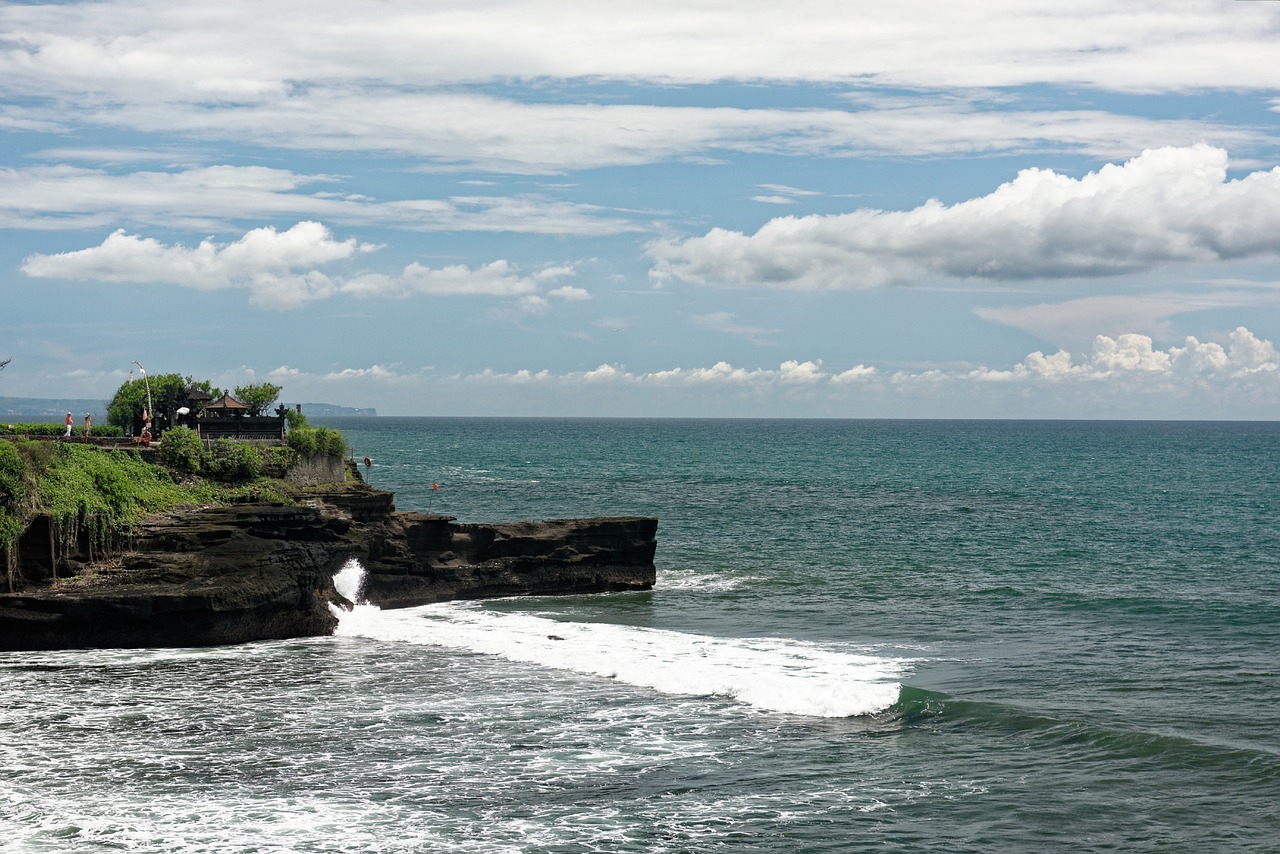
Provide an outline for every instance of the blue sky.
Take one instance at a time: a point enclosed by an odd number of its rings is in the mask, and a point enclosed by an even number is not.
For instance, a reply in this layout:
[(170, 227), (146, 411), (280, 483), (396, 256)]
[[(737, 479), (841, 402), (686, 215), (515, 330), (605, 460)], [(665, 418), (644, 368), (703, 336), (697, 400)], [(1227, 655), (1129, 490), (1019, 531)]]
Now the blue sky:
[(13, 358), (0, 377), (0, 396), (109, 397), (137, 359), (153, 373), (179, 371), (229, 387), (266, 379), (284, 385), (283, 399), (377, 407), (382, 414), (461, 415), (1160, 418), (1280, 419), (1280, 1), (1022, 3), (650, 2), (634, 9), (584, 2), (218, 3), (107, 2), (0, 6), (0, 358)]

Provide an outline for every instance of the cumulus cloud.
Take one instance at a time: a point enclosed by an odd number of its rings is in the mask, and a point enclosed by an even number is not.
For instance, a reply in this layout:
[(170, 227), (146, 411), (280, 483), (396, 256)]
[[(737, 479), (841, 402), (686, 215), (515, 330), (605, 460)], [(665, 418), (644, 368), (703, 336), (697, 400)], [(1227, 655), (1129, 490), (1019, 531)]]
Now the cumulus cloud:
[(1205, 145), (1150, 150), (1124, 164), (1108, 166), (1077, 179), (1044, 169), (1026, 169), (988, 195), (949, 206), (933, 200), (909, 212), (862, 210), (835, 216), (785, 217), (771, 220), (752, 235), (716, 228), (702, 237), (654, 242), (649, 248), (655, 280), (806, 290), (829, 290), (912, 284), (928, 278), (951, 277), (999, 280), (1119, 275), (1174, 262), (1207, 262), (1280, 256), (1280, 167), (1227, 181), (1227, 152)]
[[(671, 368), (648, 372), (632, 372), (621, 366), (606, 363), (588, 371), (553, 374), (544, 370), (536, 375), (543, 380), (561, 383), (607, 382), (641, 386), (694, 387), (712, 385), (731, 387), (756, 386), (865, 386), (870, 383), (905, 387), (944, 382), (960, 386), (974, 383), (1011, 382), (1044, 386), (1073, 381), (1094, 384), (1114, 381), (1117, 388), (1129, 389), (1144, 384), (1149, 388), (1168, 390), (1192, 380), (1210, 379), (1225, 382), (1266, 375), (1280, 387), (1280, 353), (1272, 342), (1260, 338), (1243, 326), (1226, 335), (1226, 345), (1187, 337), (1183, 344), (1160, 348), (1146, 334), (1126, 333), (1115, 337), (1096, 335), (1091, 350), (1075, 358), (1065, 349), (1049, 355), (1036, 351), (1008, 370), (984, 367), (959, 369), (883, 370), (862, 363), (841, 371), (824, 370), (822, 360), (785, 360), (775, 368), (742, 368), (723, 360), (709, 367)], [(490, 381), (526, 381), (530, 375), (527, 370), (510, 373), (487, 371), (462, 377)]]
[(347, 368), (325, 374), (320, 378), (327, 382), (370, 379), (385, 382), (397, 381), (402, 377), (395, 371), (381, 365), (375, 364), (367, 368)]
[(831, 382), (837, 385), (865, 381), (877, 376), (879, 372), (876, 368), (867, 366), (863, 364), (859, 364), (831, 376)]
[(1245, 327), (1239, 327), (1227, 335), (1227, 346), (1214, 342), (1203, 342), (1189, 335), (1183, 345), (1163, 349), (1156, 347), (1150, 337), (1136, 333), (1125, 333), (1114, 338), (1104, 335), (1096, 336), (1091, 350), (1077, 362), (1065, 349), (1048, 356), (1038, 351), (1028, 355), (1024, 361), (1010, 370), (1002, 371), (981, 368), (968, 373), (970, 377), (981, 380), (1062, 381), (1068, 380), (1101, 381), (1117, 379), (1131, 381), (1145, 377), (1164, 386), (1185, 379), (1213, 378), (1222, 381), (1241, 380), (1257, 374), (1277, 375), (1280, 370), (1280, 357), (1274, 344), (1258, 337)]
[(340, 293), (358, 297), (427, 295), (438, 296), (523, 297), (524, 311), (543, 312), (548, 303), (536, 293), (545, 283), (574, 274), (571, 266), (554, 267), (532, 276), (521, 276), (506, 259), (472, 268), (459, 264), (434, 269), (413, 261), (397, 275), (366, 273), (350, 276), (331, 276), (317, 268), (376, 250), (377, 246), (358, 243), (354, 238), (338, 241), (324, 224), (302, 221), (282, 233), (271, 226), (252, 230), (235, 242), (220, 244), (208, 238), (195, 247), (173, 245), (116, 230), (97, 247), (50, 255), (29, 255), (20, 267), (27, 276), (39, 278), (170, 284), (201, 290), (247, 289), (252, 303), (266, 308), (291, 309)]
[(742, 367), (723, 360), (710, 365), (641, 371), (606, 362), (588, 370), (557, 372), (545, 368), (443, 373), (380, 364), (314, 373), (283, 366), (265, 375), (274, 382), (286, 381), (295, 394), (319, 395), (341, 391), (363, 402), (381, 400), (402, 411), (414, 401), (474, 400), (477, 390), (500, 388), (506, 414), (521, 410), (522, 401), (536, 411), (550, 398), (559, 405), (575, 402), (583, 413), (597, 412), (602, 399), (614, 402), (620, 410), (653, 414), (664, 402), (681, 401), (677, 412), (720, 412), (737, 407), (738, 414), (790, 415), (798, 401), (810, 412), (894, 416), (906, 413), (938, 417), (989, 417), (993, 407), (1028, 417), (1215, 417), (1226, 408), (1274, 419), (1280, 394), (1280, 354), (1274, 344), (1241, 326), (1210, 341), (1188, 336), (1182, 343), (1161, 347), (1142, 334), (1098, 335), (1087, 352), (1032, 353), (1011, 368), (967, 367), (881, 368), (864, 364), (832, 370), (817, 359), (787, 359), (772, 367)]
[(590, 292), (580, 287), (565, 285), (548, 291), (546, 295), (560, 299), (566, 302), (572, 302), (590, 300), (591, 296)]
[(175, 284), (200, 290), (248, 289), (251, 301), (260, 306), (280, 309), (295, 308), (310, 300), (327, 297), (335, 291), (335, 283), (321, 271), (308, 268), (346, 259), (371, 248), (352, 239), (337, 242), (327, 228), (316, 222), (301, 222), (281, 233), (271, 226), (252, 230), (235, 242), (221, 245), (208, 238), (195, 247), (163, 244), (156, 240), (117, 230), (96, 247), (52, 255), (32, 255), (24, 260), (21, 270), (30, 277), (126, 282)]
[[(417, 262), (410, 263), (397, 275), (363, 274), (344, 281), (339, 285), (342, 292), (363, 297), (381, 296), (404, 297), (419, 295), (438, 297), (480, 297), (511, 298), (516, 301), (498, 313), (506, 319), (516, 319), (524, 315), (545, 313), (551, 304), (540, 293), (543, 288), (559, 279), (575, 275), (576, 271), (571, 265), (546, 268), (531, 275), (523, 275), (507, 260), (499, 260), (473, 268), (459, 264), (436, 268), (427, 267)], [(578, 288), (563, 286), (548, 292), (564, 300), (581, 299)]]
[(474, 269), (461, 265), (452, 265), (441, 268), (429, 268), (415, 262), (406, 267), (400, 277), (401, 284), (418, 293), (439, 296), (479, 295), (494, 296), (516, 296), (531, 293), (537, 288), (530, 278), (518, 276), (506, 260), (499, 260)]

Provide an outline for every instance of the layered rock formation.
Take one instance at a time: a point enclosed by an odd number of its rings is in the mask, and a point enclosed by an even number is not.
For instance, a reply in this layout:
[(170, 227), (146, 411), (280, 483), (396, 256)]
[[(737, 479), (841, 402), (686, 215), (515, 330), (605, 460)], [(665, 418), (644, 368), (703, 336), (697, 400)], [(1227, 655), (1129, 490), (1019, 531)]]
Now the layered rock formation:
[[(74, 579), (35, 584), (17, 593), (0, 594), (0, 650), (167, 646), (199, 646), (328, 634), (336, 624), (328, 603), (343, 601), (333, 587), (333, 576), (349, 558), (358, 558), (368, 570), (366, 600), (381, 607), (403, 607), (453, 599), (538, 594), (566, 594), (648, 589), (654, 584), (657, 519), (601, 518), (487, 525), (459, 524), (451, 517), (395, 512), (392, 494), (361, 485), (314, 493), (300, 505), (245, 505), (181, 511), (141, 525), (129, 551), (84, 565)], [(47, 576), (36, 549), (26, 578)]]

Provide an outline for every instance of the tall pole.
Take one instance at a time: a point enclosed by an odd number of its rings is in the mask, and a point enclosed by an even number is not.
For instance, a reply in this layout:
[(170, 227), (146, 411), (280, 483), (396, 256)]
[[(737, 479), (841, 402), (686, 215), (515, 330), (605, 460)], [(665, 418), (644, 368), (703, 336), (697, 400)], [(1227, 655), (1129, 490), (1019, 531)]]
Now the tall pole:
[(154, 418), (155, 413), (153, 409), (151, 391), (149, 385), (149, 380), (145, 369), (139, 361), (133, 359), (132, 363), (138, 366), (146, 384), (148, 404), (147, 412), (150, 418)]

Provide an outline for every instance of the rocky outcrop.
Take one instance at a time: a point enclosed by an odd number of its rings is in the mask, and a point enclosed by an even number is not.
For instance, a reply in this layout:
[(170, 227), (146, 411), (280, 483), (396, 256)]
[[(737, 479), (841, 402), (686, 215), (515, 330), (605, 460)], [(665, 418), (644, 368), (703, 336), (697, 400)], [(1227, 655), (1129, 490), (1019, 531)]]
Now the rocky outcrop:
[(350, 557), (360, 559), (368, 571), (366, 600), (383, 607), (403, 607), (453, 599), (540, 594), (569, 594), (648, 589), (654, 584), (657, 519), (601, 518), (487, 525), (458, 523), (451, 517), (395, 512), (392, 494), (357, 485), (315, 494), (297, 506), (259, 504), (186, 510), (151, 520), (139, 528), (128, 551), (80, 566), (77, 576), (0, 596), (0, 650), (165, 646), (200, 646), (328, 634), (336, 623), (328, 603), (343, 601), (333, 587), (332, 577)]

